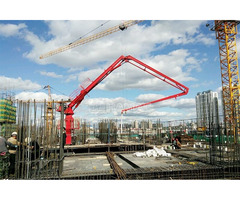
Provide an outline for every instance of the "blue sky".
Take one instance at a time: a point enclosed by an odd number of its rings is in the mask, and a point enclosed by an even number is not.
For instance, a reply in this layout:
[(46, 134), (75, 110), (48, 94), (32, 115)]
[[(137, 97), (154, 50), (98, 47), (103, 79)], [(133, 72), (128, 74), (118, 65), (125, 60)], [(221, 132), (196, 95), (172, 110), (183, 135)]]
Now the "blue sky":
[[(108, 67), (121, 55), (131, 55), (190, 88), (188, 95), (179, 98), (129, 111), (125, 116), (126, 120), (137, 119), (158, 119), (167, 120), (195, 118), (195, 95), (199, 92), (210, 90), (220, 92), (221, 82), (217, 40), (215, 38), (215, 33), (206, 28), (206, 23), (213, 24), (213, 21), (202, 20), (148, 20), (133, 26), (124, 31), (120, 31), (89, 43), (41, 60), (38, 58), (42, 54), (65, 45), (94, 29), (109, 20), (51, 20), (47, 21), (31, 20), (0, 20), (0, 69), (0, 90), (16, 92), (16, 98), (25, 100), (31, 98), (40, 99), (47, 98), (47, 91), (42, 89), (46, 85), (51, 85), (53, 98), (58, 99), (66, 98), (87, 78), (93, 80)], [(171, 88), (164, 86), (161, 81), (157, 82), (152, 78), (147, 76), (142, 72), (129, 65), (125, 65), (115, 71), (93, 90), (89, 94), (75, 112), (75, 116), (88, 119), (93, 121), (102, 118), (119, 118), (122, 109), (150, 101), (160, 97), (169, 95), (179, 92)], [(121, 20), (112, 20), (96, 30), (93, 34), (124, 22)]]

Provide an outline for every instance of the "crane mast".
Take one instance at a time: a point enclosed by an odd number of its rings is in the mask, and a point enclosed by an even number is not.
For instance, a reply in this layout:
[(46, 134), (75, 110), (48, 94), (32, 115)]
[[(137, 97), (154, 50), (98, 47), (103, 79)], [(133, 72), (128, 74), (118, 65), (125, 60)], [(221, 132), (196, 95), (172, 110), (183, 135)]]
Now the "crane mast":
[(52, 128), (53, 124), (52, 124), (54, 116), (53, 118), (53, 105), (51, 93), (51, 87), (48, 85), (44, 87), (44, 89), (47, 88), (48, 90), (48, 98), (46, 112), (46, 122), (47, 136), (47, 140), (50, 140)]
[(219, 51), (221, 72), (222, 90), (223, 107), (224, 113), (224, 118), (225, 126), (227, 130), (227, 135), (232, 134), (234, 137), (234, 142), (237, 143), (237, 138), (240, 133), (240, 128), (239, 97), (240, 93), (239, 92), (240, 87), (239, 82), (239, 76), (238, 63), (236, 42), (237, 28), (238, 21), (219, 20), (215, 20), (215, 26), (210, 30), (215, 30), (216, 35), (216, 39), (218, 39)]

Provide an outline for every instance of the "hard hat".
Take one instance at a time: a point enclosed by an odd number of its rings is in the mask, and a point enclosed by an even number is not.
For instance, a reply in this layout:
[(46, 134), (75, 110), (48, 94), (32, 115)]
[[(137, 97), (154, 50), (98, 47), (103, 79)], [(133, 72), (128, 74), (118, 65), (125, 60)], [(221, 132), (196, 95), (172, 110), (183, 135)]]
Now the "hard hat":
[(12, 132), (11, 136), (15, 136), (13, 135), (17, 136), (17, 132)]

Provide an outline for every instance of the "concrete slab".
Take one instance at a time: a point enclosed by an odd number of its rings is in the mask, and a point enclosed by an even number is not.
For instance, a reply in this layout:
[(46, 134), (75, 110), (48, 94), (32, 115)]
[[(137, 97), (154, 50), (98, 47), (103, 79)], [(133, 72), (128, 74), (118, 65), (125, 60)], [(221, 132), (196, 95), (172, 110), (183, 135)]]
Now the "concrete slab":
[[(169, 169), (182, 169), (186, 168), (187, 169), (192, 166), (193, 167), (200, 167), (205, 164), (201, 162), (197, 161), (198, 162), (193, 162), (192, 158), (197, 158), (206, 156), (206, 152), (202, 151), (198, 152), (193, 150), (186, 150), (182, 151), (176, 152), (169, 157), (148, 157), (144, 158), (138, 157), (133, 156), (133, 153), (121, 153), (118, 157), (115, 153), (114, 159), (123, 170), (131, 170), (135, 168), (160, 168), (168, 170)], [(92, 174), (101, 172), (109, 174), (114, 174), (107, 159), (106, 155), (88, 155), (84, 155), (67, 157), (64, 158), (63, 175), (72, 174)], [(184, 153), (185, 154), (191, 155), (191, 159), (180, 155)], [(175, 150), (171, 150), (172, 153)], [(179, 152), (179, 157), (178, 155)]]
[(111, 169), (106, 156), (83, 156), (85, 157), (79, 156), (75, 156), (71, 157), (66, 157), (64, 158), (63, 167), (63, 174), (67, 174), (69, 173), (73, 174), (86, 173), (90, 172), (91, 173), (99, 171), (110, 171)]
[(172, 165), (179, 165), (179, 162), (181, 162), (181, 160), (172, 156), (170, 157), (160, 157), (156, 159), (157, 158), (152, 157), (148, 157), (144, 158), (138, 157), (133, 156), (133, 154), (121, 154), (121, 155), (135, 164), (141, 168), (154, 167), (168, 167)]

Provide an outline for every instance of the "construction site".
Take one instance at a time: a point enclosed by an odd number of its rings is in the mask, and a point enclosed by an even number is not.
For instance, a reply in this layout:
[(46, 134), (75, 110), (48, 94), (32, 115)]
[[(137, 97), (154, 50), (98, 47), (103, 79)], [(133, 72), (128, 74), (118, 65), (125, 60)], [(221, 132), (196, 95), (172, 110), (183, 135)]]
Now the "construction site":
[[(86, 79), (77, 90), (73, 92), (69, 100), (55, 101), (51, 95), (51, 85), (44, 88), (48, 90), (48, 98), (43, 101), (31, 100), (26, 101), (15, 99), (14, 95), (7, 92), (1, 94), (0, 101), (0, 135), (8, 140), (13, 132), (17, 132), (18, 147), (16, 148), (15, 173), (2, 179), (19, 180), (186, 180), (240, 180), (240, 110), (239, 103), (240, 90), (236, 38), (239, 21), (231, 20), (215, 20), (209, 31), (215, 32), (219, 47), (222, 89), (223, 114), (218, 117), (205, 114), (203, 118), (198, 117), (190, 119), (175, 120), (163, 121), (157, 117), (153, 120), (144, 119), (140, 122), (135, 120), (133, 124), (127, 123), (123, 121), (124, 114), (136, 109), (160, 102), (178, 98), (188, 94), (191, 89), (136, 58), (130, 55), (121, 55), (94, 80)], [(147, 74), (154, 77), (170, 87), (179, 90), (178, 93), (131, 107), (121, 109), (121, 119), (99, 119), (96, 124), (86, 119), (79, 118), (73, 113), (83, 101), (85, 96), (116, 69), (120, 68), (125, 62)], [(38, 59), (45, 59), (49, 57), (114, 33), (118, 31), (122, 31), (142, 22), (142, 20), (130, 20), (94, 35), (80, 39), (74, 42), (42, 55)]]

